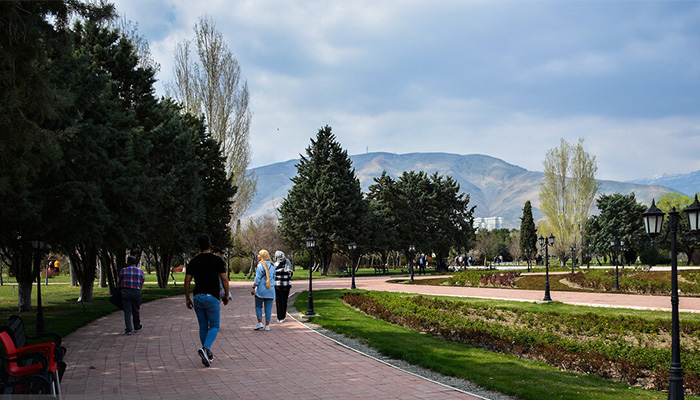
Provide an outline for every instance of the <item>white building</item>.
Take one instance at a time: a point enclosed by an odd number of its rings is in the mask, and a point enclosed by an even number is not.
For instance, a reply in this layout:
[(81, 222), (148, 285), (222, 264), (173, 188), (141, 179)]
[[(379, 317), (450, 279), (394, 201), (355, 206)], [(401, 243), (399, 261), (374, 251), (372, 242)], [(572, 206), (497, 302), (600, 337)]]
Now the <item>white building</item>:
[(474, 227), (480, 229), (485, 229), (489, 230), (500, 229), (503, 227), (503, 217), (485, 217), (487, 218), (479, 217), (474, 217)]

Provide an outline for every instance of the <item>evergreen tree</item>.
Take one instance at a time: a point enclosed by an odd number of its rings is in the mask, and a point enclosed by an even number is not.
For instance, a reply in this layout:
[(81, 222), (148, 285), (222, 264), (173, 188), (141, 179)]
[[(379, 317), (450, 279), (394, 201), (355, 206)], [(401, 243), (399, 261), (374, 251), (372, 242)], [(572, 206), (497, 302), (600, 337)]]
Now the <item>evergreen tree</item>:
[(73, 15), (92, 16), (96, 18), (109, 17), (113, 12), (113, 6), (101, 4), (82, 4), (77, 1), (47, 2), (0, 1), (0, 117), (0, 200), (0, 246), (18, 281), (19, 310), (30, 310), (31, 284), (37, 272), (32, 270), (30, 240), (51, 241), (51, 231), (58, 227), (52, 223), (50, 205), (57, 200), (57, 192), (46, 185), (61, 156), (61, 141), (68, 133), (64, 121), (75, 108), (70, 78), (73, 59), (71, 32), (66, 26)]
[(527, 200), (524, 205), (523, 214), (521, 218), (520, 233), (521, 231), (520, 240), (520, 252), (526, 256), (528, 265), (528, 271), (531, 269), (532, 261), (537, 252), (537, 245), (538, 241), (537, 232), (532, 212), (532, 208), (530, 200)]
[[(674, 207), (679, 214), (679, 226), (680, 232), (689, 232), (689, 222), (688, 217), (683, 210), (689, 206), (693, 202), (693, 198), (688, 196), (682, 195), (678, 193), (666, 193), (660, 197), (656, 203), (658, 208), (668, 214)], [(692, 236), (688, 238), (681, 235), (677, 235), (677, 239), (678, 251), (686, 254), (688, 258), (688, 266), (691, 262), (693, 253), (700, 247), (697, 240), (693, 240)], [(670, 237), (664, 241), (664, 248), (670, 252)], [(664, 225), (668, 227), (668, 215), (666, 215)]]
[(439, 268), (445, 268), (444, 260), (448, 255), (451, 248), (467, 251), (475, 245), (475, 235), (473, 227), (473, 214), (475, 206), (468, 208), (469, 195), (459, 194), (460, 186), (450, 177), (444, 177), (435, 173), (429, 177), (424, 171), (416, 172), (404, 172), (397, 182), (398, 199), (399, 203), (395, 210), (396, 214), (395, 219), (397, 226), (397, 248), (409, 256), (408, 251), (409, 245), (415, 245), (418, 253), (427, 253), (436, 252), (438, 257), (438, 264)]
[(302, 249), (306, 237), (313, 236), (316, 240), (316, 250), (323, 275), (327, 274), (332, 253), (337, 250), (346, 252), (348, 243), (357, 241), (360, 236), (360, 229), (366, 219), (368, 207), (362, 196), (360, 185), (347, 153), (336, 140), (328, 125), (318, 131), (316, 138), (306, 150), (306, 156), (302, 156), (297, 166), (297, 175), (292, 180), (294, 184), (279, 209), (280, 215), (280, 232), (287, 243), (294, 249)]
[(399, 235), (398, 229), (400, 225), (398, 219), (400, 205), (399, 200), (399, 195), (396, 181), (389, 176), (386, 171), (383, 171), (381, 176), (374, 179), (374, 184), (369, 186), (367, 198), (369, 201), (369, 217), (371, 220), (368, 227), (364, 232), (358, 244), (361, 248), (364, 243), (367, 251), (378, 252), (381, 254), (381, 264), (386, 265), (390, 251), (397, 249), (397, 242)]

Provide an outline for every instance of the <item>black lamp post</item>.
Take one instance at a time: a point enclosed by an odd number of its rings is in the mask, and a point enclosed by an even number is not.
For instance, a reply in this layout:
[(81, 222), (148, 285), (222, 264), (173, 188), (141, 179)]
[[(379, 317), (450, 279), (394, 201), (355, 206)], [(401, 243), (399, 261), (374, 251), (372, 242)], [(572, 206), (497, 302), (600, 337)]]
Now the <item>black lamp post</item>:
[(618, 268), (619, 264), (618, 259), (621, 253), (624, 248), (624, 239), (611, 239), (610, 244), (613, 251), (613, 256), (615, 264), (615, 275), (614, 290), (619, 290), (619, 273)]
[(36, 270), (37, 292), (37, 304), (36, 327), (36, 336), (44, 335), (44, 324), (43, 311), (41, 295), (41, 281), (40, 277), (41, 263), (40, 250), (43, 249), (45, 244), (44, 241), (32, 241), (32, 247), (34, 250), (34, 266)]
[(572, 253), (572, 261), (571, 272), (573, 275), (574, 271), (576, 255), (576, 250), (577, 250), (575, 246), (571, 246), (570, 249), (570, 250)]
[(312, 280), (312, 276), (314, 264), (313, 259), (313, 250), (316, 243), (315, 238), (311, 237), (306, 239), (306, 245), (309, 250), (310, 256), (309, 279), (308, 299), (307, 306), (307, 310), (305, 316), (315, 316), (313, 301)]
[(539, 240), (540, 246), (544, 247), (545, 253), (546, 278), (545, 289), (545, 293), (543, 301), (547, 302), (551, 302), (549, 278), (548, 269), (549, 264), (548, 251), (548, 247), (553, 246), (555, 238), (553, 234), (549, 234), (551, 235), (546, 239), (540, 235)]
[[(668, 230), (665, 237), (655, 240), (661, 233), (665, 213), (657, 208), (653, 199), (650, 208), (642, 214), (646, 231), (651, 236), (653, 243), (658, 243), (666, 239), (670, 233), (671, 239), (671, 251), (672, 281), (671, 299), (672, 309), (672, 356), (669, 381), (668, 400), (675, 400), (684, 399), (683, 378), (683, 369), (681, 364), (680, 349), (679, 320), (679, 307), (677, 264), (677, 234), (679, 230), (679, 215), (674, 206), (668, 214), (669, 218)], [(697, 235), (700, 219), (700, 203), (696, 195), (693, 203), (683, 211), (689, 216), (690, 233)]]
[(354, 242), (353, 242), (348, 245), (348, 248), (351, 252), (350, 264), (351, 270), (352, 281), (351, 285), (351, 289), (356, 289), (355, 278), (355, 267), (354, 263), (355, 251), (357, 247), (356, 243)]
[(410, 257), (409, 261), (410, 281), (411, 283), (414, 282), (414, 273), (413, 264), (414, 256), (416, 249), (415, 250), (415, 245), (409, 245), (409, 255)]

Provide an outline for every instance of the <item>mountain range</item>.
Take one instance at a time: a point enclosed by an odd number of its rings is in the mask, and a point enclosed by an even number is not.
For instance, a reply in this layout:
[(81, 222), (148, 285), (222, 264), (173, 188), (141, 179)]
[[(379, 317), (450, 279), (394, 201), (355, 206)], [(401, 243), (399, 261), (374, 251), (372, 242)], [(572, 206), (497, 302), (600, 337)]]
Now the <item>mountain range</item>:
[(700, 170), (684, 174), (664, 174), (656, 175), (652, 177), (634, 180), (628, 182), (647, 185), (657, 185), (669, 187), (689, 196), (693, 196), (700, 191)]
[[(451, 176), (460, 186), (461, 191), (470, 195), (470, 205), (476, 205), (474, 217), (503, 217), (503, 228), (519, 228), (524, 204), (527, 200), (531, 201), (535, 220), (541, 217), (539, 197), (540, 186), (544, 179), (544, 172), (530, 171), (497, 158), (480, 154), (463, 155), (444, 153), (421, 153), (399, 154), (377, 152), (350, 156), (364, 194), (385, 169), (392, 178), (396, 179), (405, 171), (424, 171), (429, 174), (436, 173), (446, 176)], [(296, 159), (251, 169), (257, 178), (257, 193), (249, 209), (242, 219), (257, 218), (273, 212), (278, 208), (292, 186), (291, 178), (297, 175), (296, 164), (300, 161)], [(651, 200), (669, 192), (684, 191), (650, 182), (621, 182), (606, 180), (600, 180), (599, 194), (621, 193), (626, 194), (634, 192), (638, 201), (648, 205)], [(679, 178), (677, 183), (686, 182)], [(700, 178), (699, 170), (696, 177)]]

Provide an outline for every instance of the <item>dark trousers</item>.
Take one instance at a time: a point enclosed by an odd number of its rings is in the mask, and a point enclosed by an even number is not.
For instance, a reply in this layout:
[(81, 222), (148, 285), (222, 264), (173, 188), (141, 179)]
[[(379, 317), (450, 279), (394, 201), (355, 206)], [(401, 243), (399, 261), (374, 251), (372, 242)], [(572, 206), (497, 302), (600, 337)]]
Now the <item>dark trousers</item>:
[(287, 306), (288, 298), (291, 287), (290, 286), (284, 287), (279, 287), (275, 286), (275, 292), (276, 300), (275, 298), (277, 316), (278, 320), (286, 319)]
[(141, 327), (140, 318), (141, 290), (126, 288), (122, 288), (121, 292), (124, 309), (124, 314), (126, 330), (130, 332)]

